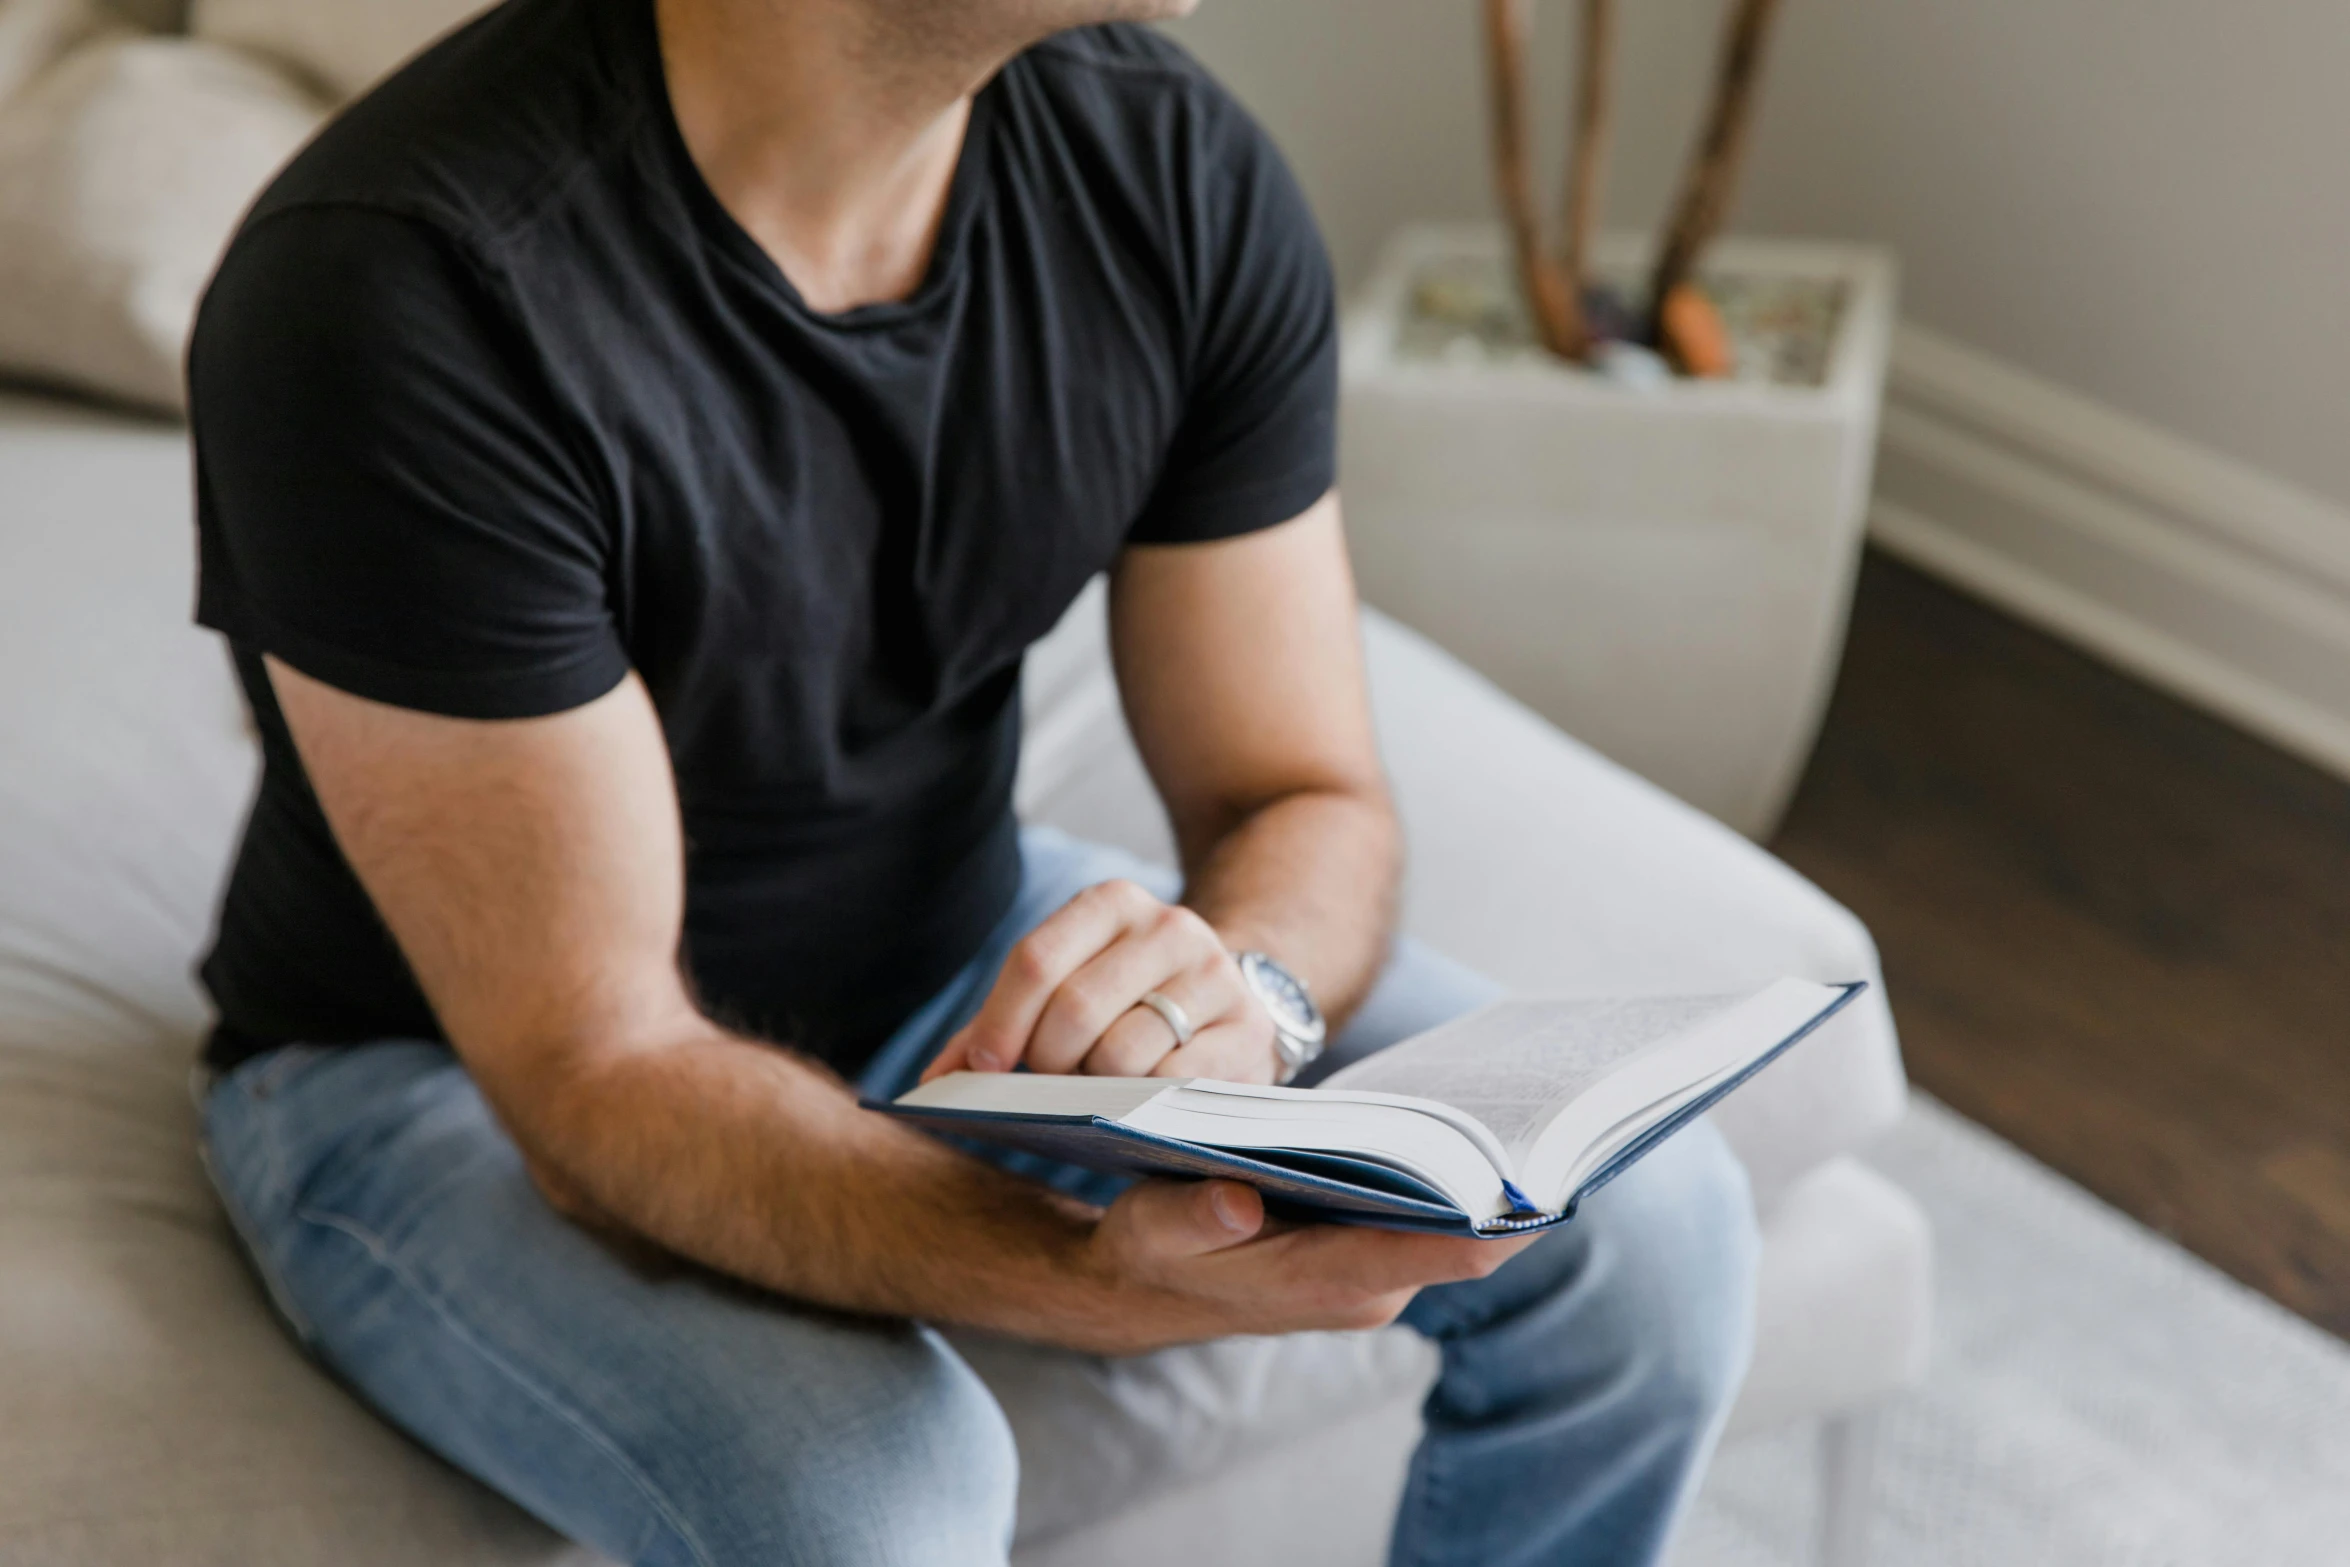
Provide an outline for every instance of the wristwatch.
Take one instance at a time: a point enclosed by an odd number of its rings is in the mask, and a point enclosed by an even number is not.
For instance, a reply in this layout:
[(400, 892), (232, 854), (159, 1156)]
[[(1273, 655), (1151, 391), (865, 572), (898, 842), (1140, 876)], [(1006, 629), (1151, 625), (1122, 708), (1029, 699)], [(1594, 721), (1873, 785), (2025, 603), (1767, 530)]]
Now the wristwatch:
[(1273, 1023), (1278, 1064), (1277, 1082), (1287, 1084), (1321, 1055), (1326, 1047), (1326, 1023), (1305, 984), (1276, 960), (1261, 951), (1245, 950), (1235, 954), (1243, 979), (1268, 1012)]

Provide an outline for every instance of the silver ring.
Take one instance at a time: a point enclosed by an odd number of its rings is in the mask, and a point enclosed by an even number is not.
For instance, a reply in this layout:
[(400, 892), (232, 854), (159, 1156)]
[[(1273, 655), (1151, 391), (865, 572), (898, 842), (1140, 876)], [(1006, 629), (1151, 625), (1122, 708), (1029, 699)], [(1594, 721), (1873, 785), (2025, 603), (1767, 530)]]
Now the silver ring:
[(1189, 1017), (1178, 1004), (1155, 989), (1144, 993), (1136, 1004), (1151, 1010), (1168, 1026), (1175, 1038), (1177, 1049), (1188, 1045), (1196, 1031)]

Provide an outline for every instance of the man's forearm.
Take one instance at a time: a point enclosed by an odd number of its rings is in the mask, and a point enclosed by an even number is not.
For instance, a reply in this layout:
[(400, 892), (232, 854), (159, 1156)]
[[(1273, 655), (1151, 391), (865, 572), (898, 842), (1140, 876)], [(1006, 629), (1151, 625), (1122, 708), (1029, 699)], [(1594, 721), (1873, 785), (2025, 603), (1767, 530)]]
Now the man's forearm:
[(1234, 949), (1264, 949), (1306, 981), (1335, 1030), (1362, 1001), (1385, 958), (1392, 929), (1401, 835), (1384, 792), (1315, 790), (1286, 795), (1242, 816), (1190, 854), (1185, 901), (1205, 917)]
[(963, 1323), (1026, 1338), (1086, 1346), (1112, 1338), (1113, 1294), (1083, 1264), (1091, 1213), (857, 1106), (837, 1080), (781, 1050), (688, 1022), (683, 1038), (656, 1047), (599, 1053), (534, 1089), (514, 1131), (558, 1204), (595, 1214), (689, 1259), (802, 1301), (851, 1311)]
[(839, 1084), (806, 1062), (705, 1025), (667, 1045), (601, 1054), (596, 1064), (542, 1078), (513, 1131), (558, 1204), (615, 1224), (679, 1255), (797, 1300), (848, 1311), (975, 1327), (1084, 1351), (1116, 1355), (1235, 1334), (1371, 1328), (1391, 1320), (1421, 1284), (1487, 1275), (1516, 1248), (1513, 1244), (1316, 1225), (1266, 1233), (1257, 1195), (1230, 1182), (1141, 1182), (1104, 1216), (961, 1155), (921, 1133), (858, 1109)]

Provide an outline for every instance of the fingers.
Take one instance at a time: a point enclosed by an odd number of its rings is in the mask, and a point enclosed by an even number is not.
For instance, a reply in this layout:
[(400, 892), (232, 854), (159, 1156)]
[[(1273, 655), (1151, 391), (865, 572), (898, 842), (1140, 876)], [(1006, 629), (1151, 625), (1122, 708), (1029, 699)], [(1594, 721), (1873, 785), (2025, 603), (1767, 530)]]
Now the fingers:
[(1192, 1182), (1155, 1180), (1139, 1183), (1117, 1199), (1103, 1225), (1130, 1254), (1129, 1261), (1148, 1276), (1167, 1266), (1239, 1245), (1257, 1235), (1264, 1225), (1263, 1199), (1251, 1188), (1238, 1182), (1215, 1180)]
[(1370, 1296), (1486, 1277), (1541, 1236), (1537, 1234), (1498, 1239), (1319, 1224), (1296, 1233), (1297, 1266)]
[(940, 1060), (952, 1053), (960, 1067), (978, 1071), (1008, 1070), (1022, 1060), (1042, 1010), (1066, 980), (1120, 936), (1153, 918), (1164, 905), (1132, 882), (1109, 881), (1084, 889), (1014, 946), (979, 1013), (949, 1043)]
[(1014, 946), (979, 1013), (949, 1041), (923, 1073), (924, 1082), (955, 1069), (1006, 1070), (1023, 1063), (1038, 1072), (1138, 1076), (1164, 1072), (1180, 1043), (1165, 1018), (1136, 1008), (1141, 995), (1156, 990), (1179, 1007), (1194, 1034), (1183, 1070), (1188, 1074), (1269, 1082), (1273, 1072), (1270, 1027), (1213, 927), (1190, 908), (1164, 904), (1133, 883), (1112, 881), (1085, 890)]
[[(1128, 931), (1065, 980), (1044, 1006), (1027, 1046), (1027, 1063), (1036, 1071), (1084, 1071), (1110, 1075), (1143, 1075), (1177, 1043), (1169, 1023), (1152, 1011), (1135, 1011), (1140, 996), (1155, 989), (1176, 1005), (1195, 1031), (1235, 1012), (1246, 999), (1245, 985), (1211, 928), (1194, 911), (1164, 905), (1156, 915)], [(1091, 1058), (1116, 1037), (1115, 1065)]]
[[(1130, 1001), (1083, 1053), (1076, 1069), (1095, 1075), (1146, 1076), (1157, 1070), (1180, 1046), (1171, 1022), (1138, 1001)], [(1210, 1030), (1226, 1026), (1246, 1000), (1242, 981), (1220, 951), (1178, 973), (1152, 981), (1143, 988), (1155, 990), (1178, 1009), (1190, 1025), (1194, 1042)]]
[[(1327, 1224), (1284, 1227), (1268, 1222), (1261, 1195), (1241, 1182), (1149, 1180), (1121, 1195), (1110, 1214), (1123, 1220), (1146, 1250), (1168, 1261), (1221, 1251), (1252, 1238), (1263, 1238), (1267, 1269), (1287, 1284), (1329, 1301), (1382, 1297), (1427, 1286), (1483, 1278), (1542, 1237), (1539, 1233), (1496, 1239)], [(1268, 1278), (1257, 1287), (1274, 1295), (1284, 1286)]]
[(1271, 1020), (1243, 984), (1243, 1005), (1234, 1013), (1195, 1034), (1191, 1043), (1164, 1056), (1149, 1071), (1149, 1075), (1214, 1079), (1232, 1082), (1270, 1084), (1275, 1080), (1277, 1065)]
[(1288, 1228), (1267, 1221), (1260, 1196), (1237, 1182), (1147, 1181), (1130, 1190), (1106, 1213), (1096, 1236), (1111, 1274), (1141, 1286), (1164, 1320), (1151, 1327), (1132, 1321), (1142, 1346), (1237, 1334), (1275, 1334), (1311, 1329), (1361, 1330), (1391, 1322), (1423, 1287), (1486, 1277), (1539, 1237), (1526, 1236), (1497, 1241), (1321, 1224)]

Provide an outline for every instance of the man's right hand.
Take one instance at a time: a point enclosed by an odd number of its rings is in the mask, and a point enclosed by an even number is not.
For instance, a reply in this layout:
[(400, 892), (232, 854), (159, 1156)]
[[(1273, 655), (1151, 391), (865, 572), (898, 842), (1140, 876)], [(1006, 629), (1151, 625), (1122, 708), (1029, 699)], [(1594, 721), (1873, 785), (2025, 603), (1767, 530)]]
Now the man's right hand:
[(1386, 1325), (1396, 1317), (1422, 1287), (1486, 1276), (1537, 1238), (1483, 1239), (1325, 1224), (1291, 1226), (1268, 1221), (1260, 1195), (1237, 1181), (1152, 1181), (1128, 1189), (1107, 1211), (1091, 1237), (1083, 1263), (1108, 1309), (1064, 1340), (1099, 1353), (1126, 1354), (1236, 1334), (1263, 1335), (1312, 1330), (1363, 1330)]

